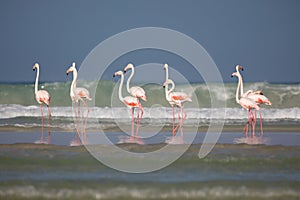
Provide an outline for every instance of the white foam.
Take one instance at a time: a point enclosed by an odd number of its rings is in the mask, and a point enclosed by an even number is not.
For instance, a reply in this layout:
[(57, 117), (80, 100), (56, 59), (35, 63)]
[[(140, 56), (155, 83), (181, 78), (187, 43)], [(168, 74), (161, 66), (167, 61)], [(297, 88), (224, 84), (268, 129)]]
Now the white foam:
[[(242, 120), (247, 119), (247, 111), (241, 108), (186, 108), (185, 110), (187, 114), (187, 120), (222, 120), (224, 116), (224, 110), (225, 112), (225, 120)], [(0, 105), (0, 119), (9, 119), (19, 117), (41, 117), (39, 106), (25, 106), (13, 104), (9, 104), (7, 105)], [(129, 109), (125, 107), (117, 107), (113, 108), (105, 107), (90, 107), (89, 118), (100, 119), (131, 119), (131, 114)], [(300, 121), (300, 108), (296, 107), (294, 108), (284, 108), (280, 109), (270, 108), (262, 108), (261, 110), (264, 120), (268, 120), (272, 121), (277, 120), (285, 120)], [(169, 107), (157, 107), (149, 108), (145, 107), (143, 119), (155, 119), (159, 120), (166, 119), (172, 119), (172, 109)], [(52, 117), (56, 117), (73, 118), (74, 114), (71, 107), (51, 107), (51, 111)], [(47, 116), (47, 109), (48, 108), (44, 107), (44, 115)], [(175, 118), (177, 115), (175, 112)]]
[(131, 198), (140, 199), (165, 199), (170, 198), (181, 199), (192, 198), (203, 198), (207, 199), (214, 198), (245, 198), (249, 197), (254, 198), (299, 198), (300, 194), (298, 191), (290, 188), (272, 188), (271, 186), (268, 188), (260, 188), (262, 189), (247, 187), (242, 185), (238, 187), (222, 186), (205, 187), (197, 189), (182, 189), (178, 188), (174, 189), (171, 188), (162, 190), (157, 188), (149, 187), (145, 189), (121, 187), (119, 186), (106, 189), (93, 189), (89, 188), (75, 189), (40, 189), (31, 185), (26, 186), (14, 186), (9, 188), (5, 187), (0, 187), (0, 197), (6, 197), (10, 196), (26, 198), (49, 198), (53, 199), (60, 198), (88, 198), (86, 197), (97, 199)]

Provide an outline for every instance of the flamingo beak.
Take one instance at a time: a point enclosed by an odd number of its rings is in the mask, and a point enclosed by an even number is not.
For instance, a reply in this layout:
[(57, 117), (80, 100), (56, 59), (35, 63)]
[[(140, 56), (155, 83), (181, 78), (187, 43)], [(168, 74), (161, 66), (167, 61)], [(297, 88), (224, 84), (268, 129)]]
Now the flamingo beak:
[(124, 75), (126, 72), (126, 70), (124, 70)]
[(141, 97), (142, 100), (147, 101), (147, 100), (146, 96)]
[(113, 74), (113, 78), (114, 77), (117, 75)]

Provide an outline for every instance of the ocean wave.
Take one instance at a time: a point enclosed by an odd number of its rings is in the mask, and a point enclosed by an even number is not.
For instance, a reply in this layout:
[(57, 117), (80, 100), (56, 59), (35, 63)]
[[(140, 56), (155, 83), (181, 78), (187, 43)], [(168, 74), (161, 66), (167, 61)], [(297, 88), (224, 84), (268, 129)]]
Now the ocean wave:
[[(211, 98), (217, 101), (225, 102), (227, 107), (240, 107), (235, 101), (236, 83), (224, 83), (225, 91), (227, 92), (223, 93), (223, 84), (210, 84), (209, 88), (205, 83), (199, 84), (194, 83), (190, 85), (178, 84), (176, 86), (176, 91), (183, 91), (191, 95), (193, 100), (193, 103), (186, 104), (187, 107), (192, 107), (211, 108)], [(261, 90), (272, 102), (272, 108), (287, 108), (300, 107), (300, 84), (272, 84), (264, 82), (260, 82), (256, 83), (244, 83), (244, 92), (250, 89), (255, 90)], [(0, 104), (16, 104), (28, 106), (29, 105), (36, 105), (34, 94), (34, 83), (30, 84), (0, 84)], [(95, 88), (95, 94), (91, 94), (94, 100), (95, 106), (102, 107), (110, 107), (114, 106), (114, 101), (118, 102), (117, 91), (119, 84), (118, 82), (100, 80), (102, 81), (80, 82), (79, 80), (78, 86), (85, 87), (92, 92)], [(51, 106), (71, 106), (71, 101), (69, 93), (71, 82), (56, 82), (52, 83), (41, 83), (40, 86), (43, 86), (51, 94)], [(170, 104), (165, 100), (164, 90), (161, 85), (163, 83), (158, 83), (156, 84), (147, 84), (143, 86), (147, 95), (147, 102), (143, 102), (143, 106), (148, 107), (158, 104), (166, 107)]]

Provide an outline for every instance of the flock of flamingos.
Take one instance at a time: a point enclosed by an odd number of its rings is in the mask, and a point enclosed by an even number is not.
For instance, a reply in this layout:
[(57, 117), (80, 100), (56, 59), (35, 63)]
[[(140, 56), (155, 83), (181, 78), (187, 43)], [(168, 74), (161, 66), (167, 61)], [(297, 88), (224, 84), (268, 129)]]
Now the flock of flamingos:
[[(138, 135), (140, 123), (142, 119), (144, 112), (140, 99), (144, 101), (147, 101), (146, 93), (143, 88), (136, 86), (130, 87), (130, 82), (134, 74), (134, 68), (133, 64), (129, 64), (122, 70), (118, 71), (113, 74), (113, 78), (120, 75), (121, 79), (118, 93), (120, 101), (124, 103), (130, 110), (131, 114), (131, 135), (122, 142), (144, 144)], [(244, 94), (243, 87), (243, 80), (240, 71), (243, 71), (243, 67), (237, 64), (236, 71), (230, 76), (239, 78), (236, 93), (236, 102), (248, 111), (248, 120), (243, 131), (246, 137), (255, 137), (256, 111), (259, 111), (260, 117), (260, 136), (263, 136), (262, 120), (262, 116), (260, 112), (260, 104), (272, 105), (270, 100), (260, 91), (247, 90)], [(89, 108), (85, 100), (92, 100), (88, 90), (82, 87), (77, 87), (77, 70), (75, 66), (75, 62), (73, 62), (71, 66), (66, 70), (67, 75), (73, 71), (73, 78), (70, 90), (70, 98), (71, 96), (73, 110), (75, 114), (76, 128), (76, 138), (71, 142), (70, 146), (78, 146), (83, 144), (87, 144), (86, 135), (86, 126), (89, 112)], [(164, 64), (164, 68), (166, 76), (163, 86), (165, 89), (165, 97), (171, 106), (172, 108), (172, 138), (165, 142), (176, 144), (184, 144), (182, 127), (187, 115), (184, 109), (184, 103), (193, 101), (185, 92), (174, 92), (175, 87), (175, 83), (169, 78), (168, 65)], [(35, 63), (32, 70), (37, 70), (35, 84), (35, 97), (40, 106), (40, 110), (42, 118), (42, 135), (40, 140), (36, 141), (36, 143), (50, 143), (50, 120), (51, 116), (50, 105), (50, 94), (45, 90), (38, 90), (39, 68), (39, 64)], [(44, 125), (43, 104), (47, 105), (48, 113), (48, 134), (47, 141), (45, 141), (44, 134)], [(124, 79), (124, 73), (129, 70), (131, 70), (131, 74), (128, 79), (126, 85), (127, 92), (131, 95), (123, 97), (122, 90)], [(177, 125), (175, 118), (175, 108), (177, 112)], [(135, 109), (138, 109), (136, 118), (134, 114)], [(251, 128), (250, 136), (249, 133), (249, 124)], [(136, 131), (134, 128), (134, 124), (136, 124)], [(169, 89), (169, 84), (172, 87)], [(179, 135), (176, 134), (180, 131)]]

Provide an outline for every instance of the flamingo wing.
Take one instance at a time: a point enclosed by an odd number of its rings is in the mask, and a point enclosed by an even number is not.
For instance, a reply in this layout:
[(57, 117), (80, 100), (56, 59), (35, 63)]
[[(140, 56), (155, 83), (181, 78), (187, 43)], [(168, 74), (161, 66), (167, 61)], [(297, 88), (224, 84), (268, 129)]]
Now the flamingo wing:
[(146, 98), (146, 94), (143, 88), (136, 86), (132, 87), (131, 87), (129, 91), (129, 93), (133, 96), (138, 98), (142, 98), (144, 101)]
[(80, 88), (75, 88), (75, 91), (74, 92), (77, 97), (81, 98), (85, 98), (89, 100), (91, 100), (89, 92), (86, 88), (78, 87)]
[(182, 92), (172, 92), (170, 95), (172, 100), (175, 101), (182, 101), (180, 102), (191, 101), (189, 102), (193, 101), (191, 99), (186, 93)]
[(245, 97), (241, 97), (239, 101), (239, 104), (244, 108), (248, 110), (249, 109), (253, 109), (260, 110), (260, 108), (256, 103), (255, 101), (249, 98)]
[(137, 107), (139, 106), (138, 101), (136, 97), (128, 96), (127, 96), (123, 98), (123, 103), (128, 107)]
[(50, 103), (50, 97), (49, 93), (45, 90), (39, 90), (36, 95), (36, 99), (39, 104), (45, 103), (47, 105), (51, 104)]
[(271, 105), (271, 103), (266, 96), (260, 94), (254, 93), (250, 93), (252, 94), (248, 95), (248, 98), (252, 99), (254, 101), (258, 104), (262, 104)]

